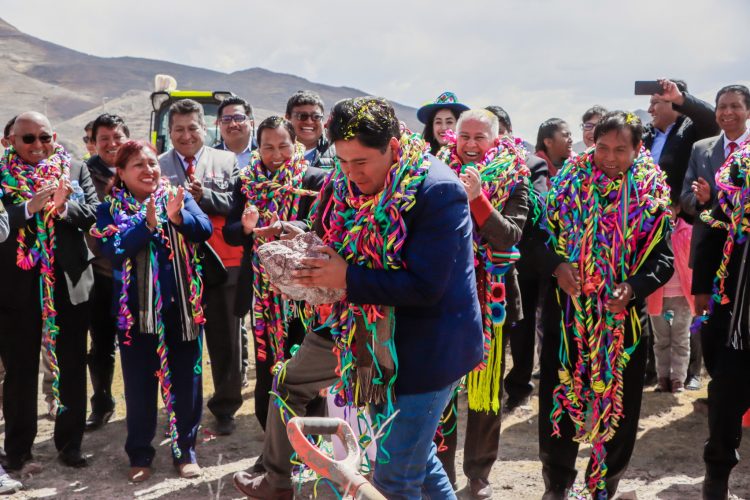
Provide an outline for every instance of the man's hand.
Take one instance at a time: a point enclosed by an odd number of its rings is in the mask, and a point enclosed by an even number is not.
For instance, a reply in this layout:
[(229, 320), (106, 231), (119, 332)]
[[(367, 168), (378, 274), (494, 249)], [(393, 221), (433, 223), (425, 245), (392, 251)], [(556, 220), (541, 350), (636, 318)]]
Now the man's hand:
[(481, 195), (481, 183), (479, 171), (473, 167), (466, 167), (465, 172), (459, 175), (459, 179), (463, 184), (468, 196), (470, 202), (476, 198)]
[(317, 287), (337, 289), (346, 289), (346, 277), (348, 265), (344, 259), (331, 248), (326, 246), (320, 246), (313, 249), (314, 251), (326, 254), (328, 258), (304, 258), (301, 262), (306, 268), (293, 271), (294, 283), (299, 286), (310, 287)]
[(658, 80), (662, 87), (662, 92), (653, 96), (672, 103), (673, 103), (679, 106), (684, 104), (685, 99), (682, 93), (674, 82), (665, 78), (663, 78)]
[(146, 209), (146, 224), (149, 230), (152, 232), (156, 229), (157, 225), (156, 206), (154, 197), (150, 196), (148, 199)]
[(256, 227), (253, 231), (256, 236), (269, 240), (277, 237), (281, 235), (282, 231), (282, 223), (279, 218), (276, 212), (271, 212), (269, 220), (267, 225), (261, 228)]
[(580, 278), (577, 271), (575, 269), (570, 263), (564, 262), (557, 266), (553, 274), (556, 278), (559, 286), (567, 294), (572, 297), (579, 297), (581, 292)]
[(616, 314), (625, 310), (633, 295), (632, 287), (626, 282), (616, 285), (611, 296), (607, 301), (605, 305), (606, 309), (611, 313)]
[(697, 200), (701, 205), (705, 205), (710, 199), (710, 186), (706, 180), (700, 177), (692, 183), (692, 189), (695, 195)]
[(244, 209), (241, 219), (241, 223), (243, 228), (243, 233), (247, 235), (253, 232), (256, 226), (259, 219), (259, 212), (256, 206), (250, 205)]
[(185, 190), (182, 186), (178, 186), (176, 195), (170, 192), (168, 198), (166, 207), (168, 219), (174, 224), (178, 226), (182, 224), (183, 218), (181, 213), (184, 203)]
[(47, 184), (40, 188), (34, 195), (30, 201), (28, 201), (26, 206), (28, 213), (32, 215), (42, 210), (56, 191), (57, 187), (53, 184)]
[(196, 202), (200, 201), (203, 195), (203, 190), (202, 183), (198, 180), (192, 180), (188, 185), (188, 191), (192, 196)]
[(282, 234), (278, 237), (282, 240), (292, 240), (297, 236), (306, 232), (301, 228), (293, 224), (282, 223)]
[(52, 197), (55, 208), (58, 214), (62, 213), (65, 209), (65, 205), (70, 195), (73, 191), (72, 186), (68, 178), (61, 178), (56, 189), (55, 190)]
[(694, 301), (695, 311), (697, 315), (707, 314), (708, 310), (708, 306), (710, 299), (710, 294), (696, 294), (694, 297)]

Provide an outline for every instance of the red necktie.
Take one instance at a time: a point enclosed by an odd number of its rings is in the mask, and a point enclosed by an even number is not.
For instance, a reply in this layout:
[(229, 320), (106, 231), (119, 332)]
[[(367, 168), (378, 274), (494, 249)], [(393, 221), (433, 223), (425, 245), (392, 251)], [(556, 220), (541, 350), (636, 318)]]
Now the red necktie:
[(195, 172), (195, 158), (191, 156), (192, 157), (185, 157), (186, 166), (185, 171), (186, 176), (189, 182), (193, 183), (194, 179), (193, 177)]
[(735, 152), (738, 147), (737, 143), (732, 141), (728, 144), (729, 152), (728, 156), (730, 156)]

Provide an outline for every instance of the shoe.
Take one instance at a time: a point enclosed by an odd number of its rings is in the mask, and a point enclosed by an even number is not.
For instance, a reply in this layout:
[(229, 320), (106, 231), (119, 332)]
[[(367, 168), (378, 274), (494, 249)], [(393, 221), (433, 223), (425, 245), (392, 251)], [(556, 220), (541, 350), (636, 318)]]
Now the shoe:
[(512, 413), (515, 409), (525, 405), (528, 403), (529, 396), (521, 398), (510, 397), (504, 402), (503, 409), (505, 413)]
[(140, 483), (145, 481), (149, 479), (151, 475), (151, 467), (130, 467), (128, 474), (128, 480), (133, 483)]
[(492, 499), (492, 488), (488, 480), (481, 478), (475, 479), (469, 479), (469, 489), (470, 495), (472, 499)]
[(254, 477), (246, 472), (242, 472), (238, 472), (233, 475), (233, 482), (236, 489), (247, 496), (249, 499), (262, 500), (293, 500), (293, 488), (283, 489), (276, 489), (268, 482), (264, 475)]
[(0, 477), (0, 494), (13, 493), (23, 488), (22, 483), (12, 478), (7, 474), (2, 474)]
[(109, 411), (101, 413), (92, 411), (90, 415), (87, 419), (85, 425), (85, 431), (91, 431), (96, 430), (107, 424), (113, 415), (115, 411)]
[(216, 418), (216, 423), (215, 430), (218, 435), (226, 436), (231, 435), (234, 431), (236, 427), (235, 420), (233, 416), (220, 416)]
[(706, 475), (703, 482), (702, 491), (702, 498), (705, 500), (726, 500), (728, 497), (728, 477), (723, 479), (713, 477)]
[(178, 473), (181, 478), (188, 479), (192, 479), (200, 476), (202, 472), (200, 466), (196, 463), (184, 463), (177, 465)]
[(701, 389), (701, 380), (699, 377), (693, 376), (689, 376), (684, 385), (685, 389), (689, 390), (690, 391), (696, 391)]
[(32, 453), (27, 453), (21, 456), (6, 456), (2, 461), (2, 467), (7, 471), (19, 471), (23, 468), (25, 464), (33, 459)]
[(252, 465), (248, 471), (249, 472), (256, 475), (265, 473), (266, 471), (263, 461), (263, 456), (262, 454), (257, 458), (256, 462)]
[(541, 500), (566, 500), (569, 498), (569, 494), (570, 490), (568, 488), (563, 490), (545, 490)]
[(665, 378), (659, 377), (653, 392), (667, 393), (671, 392), (671, 387), (669, 378)]
[(671, 392), (674, 393), (681, 393), (685, 390), (683, 382), (679, 380), (672, 380), (671, 383)]
[(91, 455), (83, 455), (80, 450), (74, 450), (76, 451), (61, 452), (58, 454), (58, 458), (61, 463), (69, 467), (76, 468), (80, 468), (87, 467), (89, 464), (88, 459), (91, 458)]

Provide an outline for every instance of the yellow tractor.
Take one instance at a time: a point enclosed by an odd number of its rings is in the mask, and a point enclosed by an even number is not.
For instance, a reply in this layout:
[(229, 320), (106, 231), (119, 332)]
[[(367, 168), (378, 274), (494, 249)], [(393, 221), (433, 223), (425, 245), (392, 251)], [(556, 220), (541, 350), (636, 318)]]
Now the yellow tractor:
[(150, 96), (152, 107), (150, 126), (150, 135), (151, 141), (159, 154), (171, 148), (171, 141), (169, 137), (168, 118), (168, 111), (171, 104), (178, 100), (188, 98), (196, 101), (203, 106), (207, 129), (205, 144), (212, 147), (221, 140), (216, 122), (216, 117), (219, 104), (225, 99), (234, 95), (231, 91), (222, 91), (176, 90), (176, 80), (168, 75), (155, 75), (155, 91)]

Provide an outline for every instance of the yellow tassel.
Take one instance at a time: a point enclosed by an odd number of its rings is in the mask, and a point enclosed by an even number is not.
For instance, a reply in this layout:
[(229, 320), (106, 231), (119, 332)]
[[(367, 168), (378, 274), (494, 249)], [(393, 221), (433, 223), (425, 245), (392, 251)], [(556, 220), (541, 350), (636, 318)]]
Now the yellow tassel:
[(468, 405), (471, 410), (488, 412), (493, 411), (496, 415), (500, 410), (500, 387), (503, 370), (502, 355), (502, 324), (493, 325), (493, 332), (487, 366), (481, 371), (474, 370), (468, 374), (467, 379)]

